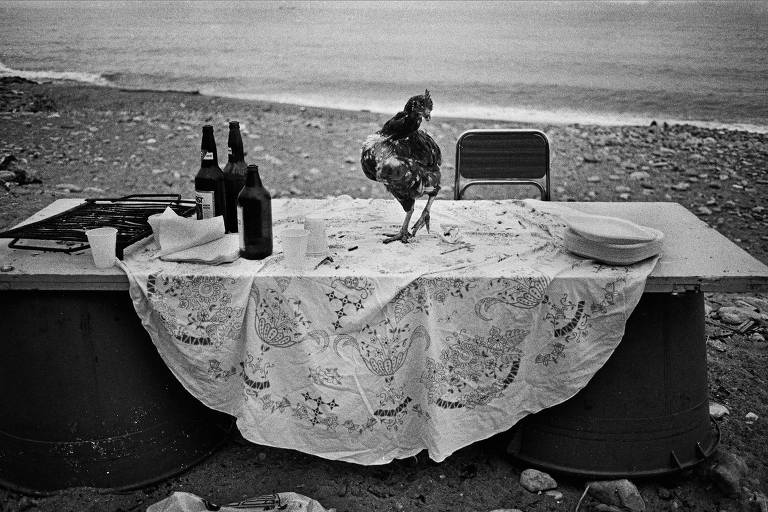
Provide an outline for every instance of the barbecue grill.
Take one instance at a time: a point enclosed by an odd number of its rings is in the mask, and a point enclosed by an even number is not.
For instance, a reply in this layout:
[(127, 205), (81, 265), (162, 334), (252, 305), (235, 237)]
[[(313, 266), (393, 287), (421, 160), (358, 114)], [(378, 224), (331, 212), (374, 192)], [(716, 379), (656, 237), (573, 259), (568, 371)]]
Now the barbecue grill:
[[(180, 216), (190, 217), (196, 209), (194, 200), (183, 200), (179, 194), (135, 194), (116, 198), (89, 198), (83, 203), (70, 209), (39, 221), (19, 226), (0, 233), (0, 238), (13, 238), (8, 246), (17, 249), (36, 250), (72, 253), (90, 248), (85, 232), (90, 229), (108, 226), (118, 228), (116, 250), (117, 257), (122, 259), (126, 247), (152, 234), (148, 219), (150, 215), (162, 213), (168, 206)], [(49, 243), (29, 243), (28, 240), (45, 241)]]

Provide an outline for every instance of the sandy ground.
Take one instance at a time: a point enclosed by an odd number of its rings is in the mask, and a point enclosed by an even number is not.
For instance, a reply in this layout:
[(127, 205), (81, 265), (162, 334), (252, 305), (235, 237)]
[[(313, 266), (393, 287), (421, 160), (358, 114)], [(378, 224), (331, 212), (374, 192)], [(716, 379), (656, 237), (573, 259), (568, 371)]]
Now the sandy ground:
[[(199, 162), (200, 127), (207, 123), (215, 125), (219, 154), (225, 155), (227, 120), (240, 120), (248, 162), (260, 165), (263, 182), (275, 196), (325, 197), (344, 193), (356, 197), (389, 197), (382, 186), (366, 179), (359, 167), (359, 148), (366, 135), (378, 129), (388, 116), (367, 112), (354, 112), (226, 99), (174, 92), (126, 91), (69, 84), (34, 84), (6, 78), (0, 84), (0, 196), (0, 229), (7, 228), (60, 197), (113, 197), (134, 193), (177, 193), (189, 198)], [(221, 503), (270, 492), (296, 491), (340, 511), (384, 510), (487, 511), (503, 508), (530, 511), (569, 511), (575, 508), (586, 482), (556, 475), (562, 499), (527, 492), (518, 483), (522, 467), (506, 455), (507, 435), (501, 435), (465, 448), (438, 465), (423, 455), (376, 468), (329, 461), (291, 451), (253, 445), (234, 435), (221, 450), (191, 470), (154, 486), (115, 494), (88, 488), (69, 489), (46, 496), (28, 496), (0, 489), (0, 510), (86, 511), (142, 510), (174, 491), (185, 490)], [(768, 212), (764, 204), (768, 191), (768, 136), (664, 124), (662, 119), (656, 127), (536, 126), (546, 132), (552, 144), (553, 200), (677, 201), (760, 260), (768, 263)], [(712, 460), (671, 478), (635, 481), (649, 510), (761, 510), (758, 501), (768, 490), (768, 371), (768, 345), (765, 341), (768, 307), (765, 295), (706, 295), (710, 399), (726, 406), (731, 413), (719, 421), (722, 451), (740, 455), (747, 464), (740, 496), (727, 497), (711, 475)], [(451, 199), (455, 140), (463, 130), (481, 127), (523, 127), (519, 124), (439, 118), (439, 98), (435, 98), (435, 117), (427, 127), (444, 152), (442, 199)], [(759, 320), (744, 334), (734, 333), (718, 314), (721, 306), (750, 310)], [(595, 510), (595, 503), (587, 498), (580, 510)], [(749, 411), (759, 416), (755, 423), (744, 420)]]

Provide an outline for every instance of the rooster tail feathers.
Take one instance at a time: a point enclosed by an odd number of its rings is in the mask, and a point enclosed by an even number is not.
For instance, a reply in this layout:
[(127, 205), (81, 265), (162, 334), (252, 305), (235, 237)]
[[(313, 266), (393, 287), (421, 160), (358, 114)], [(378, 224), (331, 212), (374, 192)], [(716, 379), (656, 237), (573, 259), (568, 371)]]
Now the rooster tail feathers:
[(367, 137), (362, 146), (361, 155), (361, 166), (365, 175), (371, 180), (376, 181), (377, 169), (376, 156), (378, 144), (383, 138), (380, 134), (372, 134)]

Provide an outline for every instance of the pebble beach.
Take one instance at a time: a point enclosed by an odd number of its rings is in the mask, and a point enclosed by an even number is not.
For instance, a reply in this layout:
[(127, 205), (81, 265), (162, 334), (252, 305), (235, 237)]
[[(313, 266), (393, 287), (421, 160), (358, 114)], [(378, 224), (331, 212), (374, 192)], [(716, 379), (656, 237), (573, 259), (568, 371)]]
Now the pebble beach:
[[(192, 197), (194, 176), (198, 169), (201, 126), (214, 125), (220, 165), (226, 157), (227, 122), (240, 121), (247, 163), (259, 164), (262, 180), (273, 196), (319, 198), (344, 194), (354, 197), (390, 198), (383, 186), (368, 180), (359, 166), (360, 146), (367, 135), (379, 129), (390, 115), (217, 97), (185, 92), (128, 90), (66, 82), (39, 83), (16, 77), (0, 77), (0, 230), (6, 230), (57, 199), (68, 197), (118, 197), (129, 194), (166, 193)], [(765, 264), (768, 257), (768, 134), (672, 124), (661, 118), (646, 126), (545, 125), (440, 117), (440, 99), (436, 97), (432, 121), (424, 125), (443, 150), (443, 186), (438, 201), (452, 199), (456, 138), (471, 128), (536, 128), (546, 132), (551, 144), (552, 199), (560, 201), (671, 201), (679, 203)], [(438, 465), (423, 457), (382, 467), (361, 467), (326, 461), (290, 451), (255, 446), (235, 436), (219, 453), (182, 475), (142, 490), (114, 493), (79, 488), (45, 496), (28, 496), (0, 489), (0, 510), (141, 510), (180, 489), (223, 503), (265, 492), (296, 491), (338, 510), (474, 510), (517, 509), (529, 511), (573, 510), (583, 490), (583, 482), (559, 480), (560, 498), (524, 491), (518, 483), (522, 468), (499, 456), (501, 442), (493, 439), (465, 449)], [(740, 457), (747, 468), (737, 479), (746, 490), (732, 497), (709, 462), (670, 481), (636, 482), (649, 510), (766, 510), (767, 505), (768, 481), (768, 389), (765, 370), (768, 365), (768, 297), (757, 294), (739, 296), (707, 295), (707, 328), (710, 396), (729, 411), (719, 417), (723, 451)], [(746, 317), (754, 320), (751, 330), (739, 332), (736, 328)], [(759, 419), (745, 422), (748, 412)]]

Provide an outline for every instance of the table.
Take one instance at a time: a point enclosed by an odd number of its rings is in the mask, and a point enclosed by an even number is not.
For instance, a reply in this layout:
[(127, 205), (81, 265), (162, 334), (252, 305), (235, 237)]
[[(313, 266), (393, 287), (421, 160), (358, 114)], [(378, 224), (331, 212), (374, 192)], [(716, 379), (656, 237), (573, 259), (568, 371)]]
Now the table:
[[(768, 288), (768, 269), (763, 265), (710, 228), (681, 206), (673, 203), (568, 203), (562, 205), (591, 213), (606, 214), (624, 218), (659, 229), (666, 234), (662, 257), (655, 266), (649, 266), (647, 278), (643, 277), (645, 295), (642, 300), (651, 297), (651, 304), (646, 309), (652, 312), (668, 307), (652, 297), (688, 297), (686, 310), (703, 303), (702, 291), (760, 291)], [(405, 429), (404, 423), (398, 423), (406, 410), (413, 416), (430, 412), (418, 406), (421, 398), (402, 393), (402, 382), (398, 382), (387, 365), (398, 362), (396, 357), (383, 358), (380, 367), (369, 361), (367, 377), (379, 379), (382, 383), (382, 396), (375, 399), (392, 405), (378, 408), (377, 402), (367, 404), (377, 425), (354, 420), (342, 426), (326, 421), (333, 417), (334, 404), (324, 402), (316, 393), (309, 393), (300, 408), (296, 402), (277, 400), (263, 392), (267, 387), (268, 379), (258, 378), (272, 369), (262, 353), (242, 354), (238, 365), (221, 365), (222, 361), (212, 362), (200, 376), (207, 379), (212, 376), (241, 386), (244, 381), (252, 391), (248, 399), (262, 409), (279, 414), (289, 409), (307, 421), (309, 431), (317, 435), (334, 437), (337, 430), (365, 432), (378, 425), (395, 435), (399, 429)], [(3, 262), (13, 265), (14, 270), (0, 275), (0, 288), (16, 292), (24, 290), (65, 290), (67, 294), (75, 290), (123, 291), (129, 288), (125, 274), (117, 269), (98, 270), (90, 264), (90, 254), (63, 256), (59, 254), (31, 254), (1, 248), (0, 253)], [(471, 215), (464, 215), (470, 220), (485, 216), (483, 223), (488, 223), (490, 215), (516, 208), (512, 202), (463, 202), (459, 204), (439, 201), (433, 210), (433, 219), (441, 223), (452, 222), (452, 216), (443, 213), (456, 208), (470, 209)], [(276, 219), (298, 219), (303, 213), (350, 201), (342, 197), (328, 201), (308, 200), (276, 200), (273, 205)], [(322, 348), (326, 342), (336, 344), (324, 346), (330, 353), (349, 358), (365, 358), (359, 342), (355, 343), (345, 338), (336, 339), (320, 336), (310, 341)], [(463, 430), (471, 431), (458, 434), (454, 444), (461, 445), (508, 428), (515, 421), (514, 417), (509, 424), (472, 426)], [(308, 368), (306, 378), (317, 381), (324, 386), (332, 386), (347, 377), (352, 383), (362, 375), (337, 375), (325, 368)], [(425, 336), (412, 336), (412, 345), (422, 352), (420, 363), (422, 368), (440, 361), (450, 359), (451, 353), (441, 360), (440, 346), (435, 340), (428, 346), (439, 351), (428, 358)], [(354, 254), (363, 254), (369, 247), (373, 256), (372, 264), (387, 266), (386, 249), (374, 240), (364, 240), (353, 243), (359, 247)], [(401, 212), (393, 201), (382, 202), (367, 202), (387, 212), (387, 222), (381, 223), (381, 227), (399, 227)], [(501, 361), (507, 367), (488, 369), (492, 373), (502, 370), (508, 371), (500, 381), (502, 385), (512, 373), (520, 371), (520, 360), (509, 353), (502, 353)], [(417, 443), (394, 454), (374, 452), (364, 463), (380, 463), (421, 449), (423, 445)], [(547, 406), (564, 401), (584, 385), (594, 373), (587, 372), (571, 387)], [(340, 292), (334, 299), (342, 313), (354, 311), (356, 298), (347, 294), (345, 299)], [(455, 407), (451, 410), (451, 400), (442, 398), (441, 412), (467, 408), (468, 401), (453, 400)], [(598, 358), (601, 365), (610, 355), (621, 337), (620, 331), (613, 343), (608, 343)], [(642, 327), (646, 322), (632, 322), (633, 315), (627, 325), (626, 338), (631, 338), (634, 331), (644, 334)], [(506, 307), (503, 301), (485, 301), (484, 313), (500, 314), (497, 308)], [(527, 454), (518, 450), (517, 455), (545, 466), (552, 460), (543, 460), (540, 453)], [(551, 351), (539, 354), (554, 367), (557, 365), (558, 353), (552, 344)], [(272, 271), (264, 271), (277, 286), (272, 291), (279, 291), (281, 276), (274, 266)], [(444, 458), (451, 451), (441, 451), (441, 447), (429, 446), (431, 455), (437, 460)], [(485, 393), (473, 404), (480, 408), (494, 399), (491, 393)], [(177, 372), (176, 376), (195, 394), (194, 380)], [(701, 379), (697, 377), (696, 410), (700, 419)], [(704, 341), (694, 334), (692, 342), (699, 354), (704, 352)], [(46, 213), (56, 208), (71, 206), (71, 201), (57, 201)], [(267, 444), (280, 444), (271, 439), (261, 439), (258, 431), (251, 437)], [(337, 452), (318, 455), (346, 459), (349, 454)], [(344, 252), (354, 245), (341, 242), (333, 249)], [(206, 402), (209, 406), (226, 410), (225, 403)], [(688, 321), (701, 324), (699, 313), (695, 312)], [(399, 284), (393, 281), (393, 293), (401, 292), (402, 278)], [(574, 470), (574, 463), (568, 462), (565, 467), (557, 462), (554, 466)], [(717, 252), (701, 251), (701, 247), (718, 248)], [(161, 350), (161, 355), (169, 362), (172, 355)], [(492, 273), (486, 276), (476, 276), (491, 280), (499, 276)], [(423, 375), (412, 374), (408, 380), (422, 379)], [(452, 353), (458, 357), (467, 354), (455, 349)], [(355, 284), (348, 282), (347, 291), (354, 290)], [(642, 286), (634, 296), (640, 301)], [(397, 250), (408, 250), (408, 246), (398, 245)], [(330, 271), (330, 267), (321, 267), (319, 272)], [(704, 394), (706, 394), (706, 375), (704, 374)], [(231, 378), (234, 374), (241, 377), (242, 381)], [(548, 205), (538, 204), (543, 212)], [(440, 397), (434, 397), (430, 403), (436, 403)], [(443, 373), (445, 384), (450, 376)], [(411, 350), (412, 361), (417, 350)], [(490, 335), (485, 338), (486, 342), (494, 337)], [(505, 217), (499, 215), (497, 222)], [(540, 407), (524, 413), (537, 411)], [(197, 348), (206, 346), (202, 342)]]
[[(563, 204), (586, 213), (615, 216), (658, 229), (665, 233), (663, 256), (648, 277), (644, 291), (651, 293), (666, 293), (693, 290), (704, 292), (735, 292), (739, 293), (762, 292), (768, 289), (768, 272), (764, 265), (679, 204), (670, 202), (568, 202)], [(0, 257), (4, 263), (14, 267), (13, 271), (0, 273), (0, 290), (128, 290), (128, 280), (125, 273), (116, 268), (102, 270), (94, 268), (88, 252), (63, 257), (55, 253), (36, 253), (32, 258), (27, 251), (15, 251), (7, 249), (7, 241), (0, 240)], [(41, 219), (79, 204), (81, 200), (73, 198), (57, 200), (27, 220), (32, 221)], [(276, 213), (284, 200), (274, 200)], [(393, 216), (400, 213), (394, 208)]]

